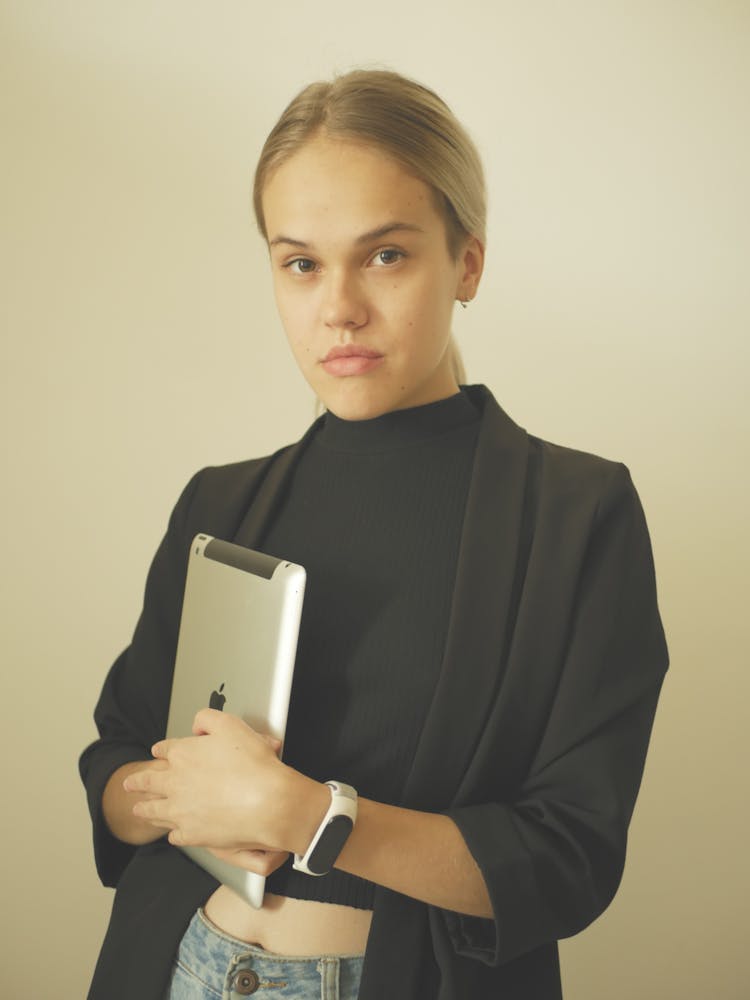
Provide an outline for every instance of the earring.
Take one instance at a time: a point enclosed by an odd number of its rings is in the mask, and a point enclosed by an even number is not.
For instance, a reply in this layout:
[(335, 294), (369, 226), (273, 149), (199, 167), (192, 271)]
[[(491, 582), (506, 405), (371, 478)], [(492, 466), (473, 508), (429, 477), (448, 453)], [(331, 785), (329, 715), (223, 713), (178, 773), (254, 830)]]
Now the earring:
[(466, 309), (468, 305), (468, 300), (459, 300), (460, 306), (464, 309)]

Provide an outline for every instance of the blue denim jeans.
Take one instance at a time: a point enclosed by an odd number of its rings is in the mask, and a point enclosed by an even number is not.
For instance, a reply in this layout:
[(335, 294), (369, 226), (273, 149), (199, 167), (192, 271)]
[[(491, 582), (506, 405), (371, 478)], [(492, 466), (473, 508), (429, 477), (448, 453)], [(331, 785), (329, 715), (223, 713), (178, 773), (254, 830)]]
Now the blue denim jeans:
[(357, 1000), (363, 956), (341, 956), (297, 957), (274, 954), (226, 935), (207, 920), (200, 909), (193, 918), (180, 944), (165, 1000), (239, 1000), (246, 996), (255, 995), (266, 1000)]

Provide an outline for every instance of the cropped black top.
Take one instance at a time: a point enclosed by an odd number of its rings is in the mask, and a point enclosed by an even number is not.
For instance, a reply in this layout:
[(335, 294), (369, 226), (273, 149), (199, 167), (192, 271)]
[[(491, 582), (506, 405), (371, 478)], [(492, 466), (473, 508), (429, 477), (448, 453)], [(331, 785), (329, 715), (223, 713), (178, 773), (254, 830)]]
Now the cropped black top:
[[(340, 779), (375, 801), (398, 805), (441, 665), (453, 589), (456, 559), (480, 415), (465, 394), (459, 394), (426, 406), (393, 412), (372, 420), (349, 422), (328, 414), (297, 465), (284, 500), (260, 547), (273, 555), (297, 562), (307, 568), (307, 585), (284, 757), (286, 762), (316, 780)], [(288, 862), (267, 881), (268, 892), (371, 909), (374, 886), (337, 870), (317, 879), (298, 872)]]

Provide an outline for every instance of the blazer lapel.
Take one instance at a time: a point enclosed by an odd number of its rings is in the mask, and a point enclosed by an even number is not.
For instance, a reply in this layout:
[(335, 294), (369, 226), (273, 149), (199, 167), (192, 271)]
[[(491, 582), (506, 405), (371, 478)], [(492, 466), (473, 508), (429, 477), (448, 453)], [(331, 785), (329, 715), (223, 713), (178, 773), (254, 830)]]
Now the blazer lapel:
[[(476, 386), (469, 392), (483, 411), (464, 519), (448, 632), (440, 674), (404, 791), (404, 806), (435, 810), (454, 800), (478, 742), (501, 680), (515, 615), (523, 558), (522, 531), (528, 460), (528, 435), (505, 414), (488, 391)], [(294, 468), (320, 423), (316, 421), (298, 443), (275, 453), (261, 471), (256, 492), (233, 538), (236, 542), (251, 548), (261, 548), (264, 535), (284, 496)]]
[(471, 391), (476, 401), (484, 406), (461, 538), (451, 612), (442, 667), (405, 789), (403, 804), (410, 808), (437, 809), (453, 801), (478, 743), (500, 682), (517, 606), (520, 575), (516, 569), (523, 560), (522, 528), (529, 444), (527, 434), (504, 413), (488, 391), (477, 388)]

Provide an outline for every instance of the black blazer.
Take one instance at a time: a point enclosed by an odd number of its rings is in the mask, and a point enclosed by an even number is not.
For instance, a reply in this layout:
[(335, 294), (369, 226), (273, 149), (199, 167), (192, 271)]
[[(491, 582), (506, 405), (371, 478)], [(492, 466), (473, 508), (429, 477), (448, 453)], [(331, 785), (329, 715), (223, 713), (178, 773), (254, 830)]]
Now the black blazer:
[[(434, 908), (378, 887), (360, 989), (361, 1000), (466, 1000), (557, 1000), (561, 994), (556, 940), (579, 932), (604, 910), (616, 891), (623, 870), (627, 829), (637, 793), (667, 655), (657, 604), (650, 543), (640, 503), (625, 466), (534, 439), (508, 418), (484, 387), (467, 389), (482, 416), (465, 517), (444, 659), (403, 798), (405, 807), (448, 813), (457, 824), (488, 885), (495, 919), (472, 918)], [(125, 761), (149, 758), (148, 747), (164, 734), (189, 542), (200, 531), (257, 548), (295, 464), (314, 428), (299, 442), (264, 459), (204, 470), (192, 478), (179, 500), (148, 576), (143, 610), (131, 644), (111, 668), (94, 715), (101, 737), (83, 752), (80, 765), (93, 821), (96, 864), (103, 883), (117, 887), (112, 915), (89, 995), (92, 1000), (160, 1000), (167, 982), (171, 959), (194, 911), (212, 892), (217, 883), (164, 841), (135, 850), (111, 837), (101, 817), (101, 795), (109, 775)]]

